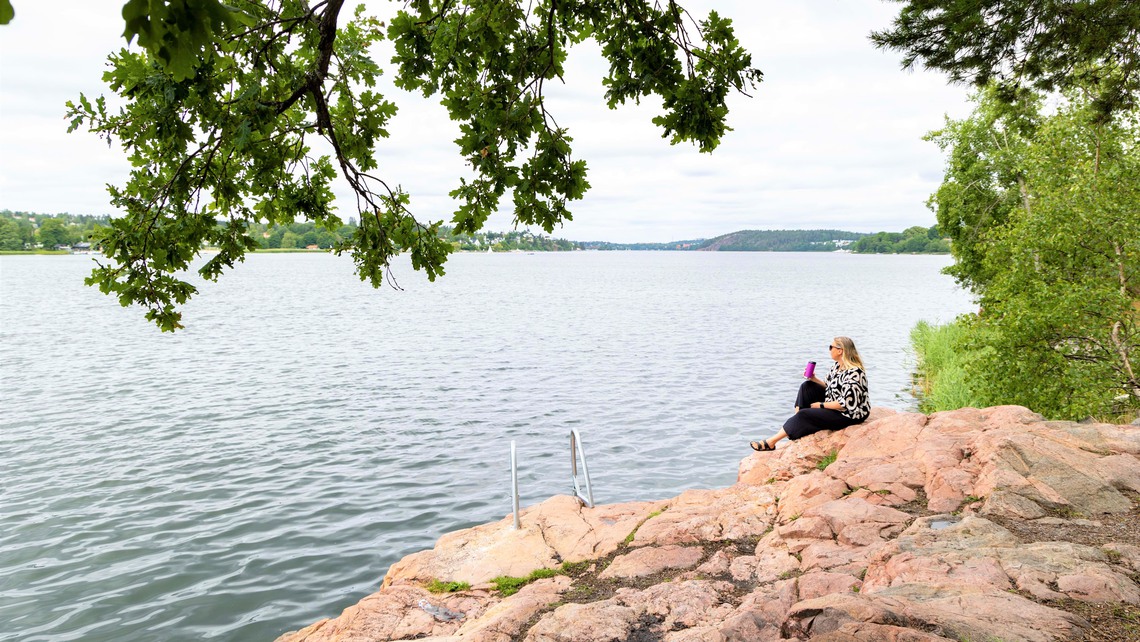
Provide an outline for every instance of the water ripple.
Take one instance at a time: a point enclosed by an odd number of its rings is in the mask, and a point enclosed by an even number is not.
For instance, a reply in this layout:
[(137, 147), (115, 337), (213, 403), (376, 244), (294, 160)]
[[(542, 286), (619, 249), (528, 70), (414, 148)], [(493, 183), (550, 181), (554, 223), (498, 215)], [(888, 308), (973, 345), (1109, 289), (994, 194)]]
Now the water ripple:
[[(455, 255), (447, 278), (433, 284), (399, 266), (403, 291), (372, 290), (353, 276), (351, 262), (324, 255), (255, 255), (218, 284), (200, 283), (201, 295), (185, 309), (186, 331), (166, 336), (82, 282), (91, 262), (83, 257), (0, 257), (0, 467), (0, 641), (267, 640), (340, 611), (377, 587), (390, 564), (452, 530), (503, 518), (510, 511), (508, 441), (517, 441), (523, 505), (570, 491), (568, 430), (579, 429), (588, 455), (595, 497), (601, 502), (670, 497), (688, 488), (729, 485), (747, 440), (769, 431), (785, 416), (805, 358), (825, 359), (827, 342), (837, 333), (855, 337), (868, 361), (874, 403), (905, 408), (909, 375), (906, 336), (916, 320), (945, 321), (970, 308), (968, 298), (940, 273), (945, 257), (701, 253), (576, 253), (563, 255)], [(839, 272), (869, 286), (839, 319), (802, 294), (822, 288)]]

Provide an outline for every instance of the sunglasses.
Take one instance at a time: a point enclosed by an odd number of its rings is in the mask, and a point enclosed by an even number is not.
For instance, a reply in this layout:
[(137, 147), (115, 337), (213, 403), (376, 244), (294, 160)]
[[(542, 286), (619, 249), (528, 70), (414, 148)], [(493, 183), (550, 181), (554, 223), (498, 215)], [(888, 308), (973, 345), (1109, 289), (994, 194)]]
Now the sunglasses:
[(829, 345), (829, 349), (842, 350), (842, 347), (833, 345)]

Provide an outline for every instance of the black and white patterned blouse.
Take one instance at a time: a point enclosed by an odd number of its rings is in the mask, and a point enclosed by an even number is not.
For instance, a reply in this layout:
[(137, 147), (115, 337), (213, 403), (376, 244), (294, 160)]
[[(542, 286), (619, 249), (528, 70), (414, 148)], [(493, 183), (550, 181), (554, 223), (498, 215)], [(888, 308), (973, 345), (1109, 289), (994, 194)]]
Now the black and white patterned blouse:
[(853, 368), (841, 370), (837, 362), (826, 377), (825, 402), (839, 402), (843, 407), (840, 413), (851, 419), (858, 420), (866, 419), (870, 412), (870, 407), (866, 374), (861, 368)]

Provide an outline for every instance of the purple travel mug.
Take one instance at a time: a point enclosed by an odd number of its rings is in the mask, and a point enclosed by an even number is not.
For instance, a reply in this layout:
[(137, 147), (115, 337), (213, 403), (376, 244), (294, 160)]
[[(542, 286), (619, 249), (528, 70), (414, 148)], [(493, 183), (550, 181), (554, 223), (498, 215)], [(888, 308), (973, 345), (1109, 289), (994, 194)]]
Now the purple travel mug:
[(816, 365), (816, 361), (808, 361), (805, 368), (804, 373), (804, 378), (809, 379), (813, 376)]

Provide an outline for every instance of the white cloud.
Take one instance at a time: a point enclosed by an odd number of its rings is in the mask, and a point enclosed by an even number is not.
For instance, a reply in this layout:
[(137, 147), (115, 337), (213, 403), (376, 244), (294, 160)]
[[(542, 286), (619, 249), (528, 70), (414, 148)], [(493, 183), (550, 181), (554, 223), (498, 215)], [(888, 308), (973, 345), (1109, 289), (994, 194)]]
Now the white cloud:
[[(592, 44), (572, 50), (564, 85), (547, 84), (551, 108), (574, 138), (576, 155), (588, 162), (592, 189), (583, 201), (573, 204), (574, 219), (554, 234), (575, 240), (662, 241), (708, 237), (740, 229), (829, 227), (857, 231), (900, 230), (911, 225), (931, 225), (934, 219), (923, 203), (940, 181), (942, 161), (938, 148), (921, 140), (923, 133), (941, 126), (944, 112), (959, 117), (966, 113), (965, 88), (947, 86), (944, 78), (933, 73), (900, 71), (896, 54), (875, 50), (866, 36), (890, 23), (896, 6), (876, 0), (804, 0), (792, 3), (699, 0), (683, 4), (699, 19), (711, 8), (733, 19), (740, 41), (766, 76), (751, 98), (732, 97), (729, 123), (734, 129), (712, 155), (700, 154), (691, 145), (670, 146), (651, 121), (659, 102), (653, 99), (608, 110), (601, 81), (606, 67)], [(0, 32), (0, 53), (4, 61), (0, 92), (0, 207), (47, 212), (108, 212), (104, 183), (124, 180), (129, 167), (121, 151), (84, 132), (65, 134), (64, 102), (84, 92), (91, 96), (106, 92), (100, 81), (107, 54), (122, 47), (121, 0), (65, 0), (49, 3), (18, 2), (16, 19)], [(402, 109), (390, 127), (393, 137), (377, 145), (382, 177), (412, 193), (414, 212), (423, 219), (448, 219), (455, 206), (446, 195), (468, 171), (452, 142), (459, 131), (440, 106), (385, 86)], [(510, 226), (509, 198), (488, 227), (503, 230)], [(396, 4), (372, 0), (373, 9), (386, 13)], [(342, 198), (339, 206), (346, 217), (354, 211), (353, 202)]]

